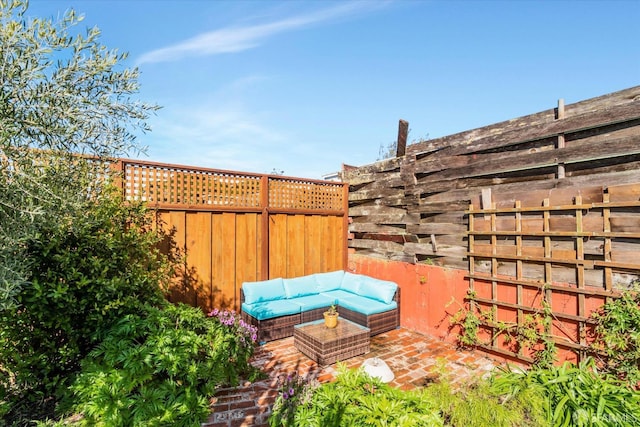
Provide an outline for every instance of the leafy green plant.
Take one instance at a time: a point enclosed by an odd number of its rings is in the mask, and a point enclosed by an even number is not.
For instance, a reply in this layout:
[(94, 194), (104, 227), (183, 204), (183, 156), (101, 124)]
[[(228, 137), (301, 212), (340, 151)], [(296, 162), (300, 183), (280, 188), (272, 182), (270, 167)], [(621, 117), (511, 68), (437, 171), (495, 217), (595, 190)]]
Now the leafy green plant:
[[(89, 206), (81, 218), (68, 218), (62, 222), (42, 224), (38, 235), (25, 241), (25, 252), (33, 265), (28, 284), (16, 296), (18, 306), (0, 311), (0, 358), (3, 369), (9, 374), (0, 378), (0, 384), (4, 398), (27, 408), (31, 415), (37, 413), (36, 407), (47, 401), (55, 406), (58, 394), (68, 386), (70, 376), (79, 370), (81, 360), (104, 338), (107, 331), (123, 316), (139, 312), (141, 306), (151, 304), (159, 307), (166, 304), (161, 290), (172, 272), (170, 260), (158, 251), (156, 245), (161, 236), (152, 230), (152, 219), (141, 205), (123, 203), (119, 195), (104, 193), (101, 200)], [(50, 407), (43, 410), (50, 412)]]
[[(452, 386), (444, 371), (437, 381), (424, 388), (409, 391), (397, 389), (370, 377), (361, 370), (349, 370), (339, 363), (336, 382), (323, 384), (309, 392), (309, 388), (304, 382), (291, 376), (284, 384), (269, 421), (271, 427), (304, 425), (321, 427), (347, 426), (442, 426), (515, 427), (530, 426), (547, 426), (543, 405), (547, 401), (539, 389), (529, 389), (517, 396), (508, 398), (496, 391), (488, 380), (480, 379), (470, 384)], [(293, 396), (305, 396), (292, 399), (286, 387), (292, 387)], [(282, 393), (287, 393), (286, 399)]]
[(225, 328), (224, 332), (225, 339), (218, 342), (218, 346), (217, 351), (226, 355), (228, 360), (224, 365), (220, 367), (225, 373), (224, 383), (236, 385), (239, 377), (250, 372), (254, 372), (253, 368), (248, 362), (254, 351), (258, 336), (258, 328), (243, 321), (236, 312), (232, 310), (220, 310), (216, 308), (208, 315)]
[(593, 316), (596, 322), (595, 331), (595, 339), (591, 347), (599, 354), (603, 356), (602, 369), (607, 373), (617, 378), (623, 379), (633, 384), (640, 384), (640, 294), (637, 289), (622, 292), (621, 296), (605, 303)]
[(21, 423), (53, 414), (61, 392), (69, 383), (69, 377), (79, 369), (81, 360), (120, 316), (136, 311), (141, 304), (159, 304), (162, 299), (159, 287), (166, 278), (166, 265), (155, 249), (155, 238), (139, 206), (120, 207), (122, 200), (114, 200), (106, 185), (113, 176), (108, 164), (113, 158), (139, 151), (135, 132), (150, 129), (145, 121), (158, 107), (134, 99), (139, 89), (137, 70), (122, 66), (127, 55), (107, 48), (100, 43), (100, 31), (96, 28), (82, 30), (77, 27), (82, 18), (71, 9), (58, 19), (30, 17), (27, 0), (0, 0), (0, 58), (2, 78), (0, 101), (0, 415), (5, 423)]
[[(517, 353), (526, 348), (533, 350), (534, 356), (534, 365), (538, 367), (550, 366), (555, 362), (557, 350), (554, 339), (551, 333), (553, 318), (552, 308), (548, 302), (543, 300), (541, 309), (524, 316), (521, 322), (509, 321), (497, 321), (495, 309), (481, 310), (476, 301), (476, 292), (469, 290), (467, 294), (468, 308), (462, 306), (450, 319), (450, 325), (460, 327), (458, 338), (458, 344), (463, 347), (472, 347), (480, 344), (495, 345), (494, 341), (499, 337), (503, 337), (503, 342), (513, 347), (512, 350)], [(492, 329), (491, 340), (483, 343), (479, 337), (479, 331), (482, 326)], [(456, 302), (453, 298), (449, 305)]]
[(473, 303), (473, 299), (475, 298), (475, 292), (468, 290), (466, 298), (470, 300), (470, 304), (469, 308), (464, 307), (453, 298), (451, 300), (446, 306), (448, 306), (455, 302), (460, 306), (459, 310), (450, 318), (450, 326), (460, 326), (460, 332), (458, 336), (458, 344), (463, 347), (471, 347), (479, 344), (479, 340), (478, 336), (479, 326), (483, 323), (482, 314)]
[(640, 423), (640, 394), (627, 384), (623, 384), (599, 373), (593, 359), (587, 358), (578, 365), (566, 362), (561, 366), (552, 366), (545, 368), (535, 368), (528, 371), (516, 370), (504, 370), (493, 377), (491, 386), (496, 393), (505, 396), (505, 401), (515, 398), (522, 398), (522, 394), (534, 392), (545, 396), (544, 409), (547, 425), (558, 426), (632, 426)]
[(297, 425), (295, 419), (296, 413), (298, 406), (309, 404), (314, 391), (319, 385), (316, 380), (310, 380), (309, 378), (300, 376), (297, 372), (286, 376), (282, 375), (279, 379), (279, 389), (278, 396), (272, 408), (272, 413), (269, 419), (269, 425), (272, 427), (291, 427)]
[[(16, 298), (22, 287), (29, 286), (29, 273), (33, 267), (25, 253), (25, 241), (37, 237), (41, 224), (68, 221), (70, 217), (77, 218), (83, 216), (88, 199), (99, 194), (97, 178), (107, 176), (110, 171), (102, 161), (140, 151), (135, 132), (149, 130), (145, 120), (160, 107), (137, 101), (134, 96), (139, 90), (138, 71), (122, 66), (127, 54), (105, 48), (100, 42), (100, 31), (95, 27), (83, 31), (77, 27), (83, 18), (70, 9), (59, 19), (30, 17), (27, 0), (0, 0), (0, 62), (2, 66), (2, 89), (0, 95), (0, 219), (0, 309), (14, 307), (19, 303)], [(96, 161), (79, 161), (78, 155), (94, 156)]]
[(355, 426), (442, 426), (442, 421), (428, 400), (418, 391), (403, 391), (389, 386), (359, 370), (349, 370), (342, 364), (338, 364), (339, 374), (334, 382), (322, 385), (314, 390), (311, 398), (295, 404), (295, 416), (289, 417), (281, 395), (270, 420), (271, 427), (297, 425), (322, 427)]
[(125, 426), (167, 425), (178, 426), (198, 426), (209, 413), (209, 399), (219, 385), (238, 385), (241, 376), (253, 379), (259, 372), (248, 363), (253, 351), (253, 341), (246, 342), (246, 335), (239, 335), (238, 330), (241, 326), (238, 319), (226, 316), (224, 322), (217, 316), (207, 317), (198, 309), (182, 305), (169, 305), (163, 309), (148, 306), (139, 315), (129, 314), (118, 322), (103, 341), (83, 362), (82, 370), (71, 388), (74, 411), (84, 415), (81, 425)]
[(546, 426), (543, 408), (544, 397), (538, 390), (528, 390), (515, 398), (508, 400), (502, 395), (494, 390), (488, 380), (480, 379), (472, 383), (461, 386), (453, 387), (447, 379), (429, 385), (423, 391), (424, 395), (440, 413), (445, 425), (450, 426), (505, 427)]

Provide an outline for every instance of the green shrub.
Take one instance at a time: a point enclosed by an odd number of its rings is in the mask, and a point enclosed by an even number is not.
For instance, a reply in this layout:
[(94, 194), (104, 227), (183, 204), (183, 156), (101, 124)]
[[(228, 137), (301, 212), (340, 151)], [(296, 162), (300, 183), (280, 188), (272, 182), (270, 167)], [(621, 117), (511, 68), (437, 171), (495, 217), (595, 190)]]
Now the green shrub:
[(288, 426), (295, 426), (295, 422), (296, 412), (299, 406), (310, 404), (314, 391), (320, 384), (316, 381), (299, 375), (296, 373), (292, 375), (282, 376), (279, 379), (279, 390), (277, 399), (273, 406), (272, 413), (269, 419), (269, 423), (271, 427)]
[[(283, 390), (277, 399), (269, 422), (271, 426), (308, 426), (312, 427), (355, 426), (442, 426), (442, 420), (425, 395), (419, 392), (398, 390), (377, 380), (358, 370), (349, 370), (343, 365), (338, 365), (339, 374), (334, 382), (322, 385), (313, 391), (312, 396), (308, 397), (306, 386), (296, 385), (294, 397), (301, 396), (293, 405), (286, 403), (292, 398), (287, 391), (286, 398)], [(291, 414), (295, 406), (295, 415)]]
[(445, 377), (425, 388), (408, 391), (397, 389), (370, 377), (360, 370), (348, 370), (342, 365), (338, 366), (339, 373), (335, 382), (319, 385), (311, 384), (304, 379), (294, 375), (283, 380), (269, 420), (270, 427), (311, 426), (331, 427), (336, 426), (474, 426), (483, 427), (510, 426), (547, 426), (544, 409), (545, 396), (538, 389), (529, 389), (515, 396), (506, 396), (493, 387), (491, 382), (482, 378), (473, 383), (454, 388)]
[(545, 396), (546, 402), (544, 406), (548, 426), (634, 426), (640, 424), (640, 394), (629, 386), (597, 373), (593, 359), (587, 358), (577, 366), (566, 361), (562, 366), (556, 366), (543, 369), (533, 369), (529, 371), (505, 371), (494, 377), (492, 384), (494, 390), (509, 399), (520, 396), (525, 393), (535, 390)]
[(40, 225), (38, 234), (25, 242), (25, 252), (31, 266), (29, 281), (16, 296), (17, 306), (0, 311), (0, 363), (2, 370), (0, 381), (0, 400), (11, 402), (8, 412), (25, 411), (35, 418), (38, 405), (46, 412), (50, 412), (60, 391), (66, 389), (71, 375), (79, 370), (81, 361), (101, 340), (116, 321), (131, 313), (137, 313), (143, 305), (163, 306), (166, 302), (161, 288), (168, 280), (171, 270), (167, 257), (160, 254), (156, 245), (160, 237), (152, 228), (151, 218), (140, 205), (125, 204), (118, 195), (105, 193), (99, 201), (87, 204), (87, 209), (82, 217), (71, 216), (58, 222), (46, 222)]
[(446, 426), (507, 427), (546, 426), (543, 407), (544, 398), (542, 394), (535, 390), (527, 390), (515, 398), (507, 400), (503, 395), (492, 388), (489, 381), (482, 379), (471, 383), (455, 388), (446, 380), (434, 383), (425, 388), (423, 392), (426, 398), (438, 409)]
[(602, 370), (616, 378), (623, 379), (633, 384), (640, 384), (640, 294), (637, 288), (633, 291), (624, 291), (620, 297), (607, 302), (592, 316), (596, 319), (595, 340), (592, 346), (600, 354), (604, 356)]
[(72, 387), (74, 411), (84, 415), (83, 425), (112, 426), (144, 426), (151, 425), (198, 426), (210, 412), (209, 399), (220, 385), (237, 385), (241, 376), (254, 377), (258, 372), (248, 362), (253, 352), (254, 344), (251, 337), (256, 331), (244, 325), (230, 312), (223, 316), (207, 317), (198, 309), (183, 305), (171, 306), (164, 308), (146, 307), (144, 313), (124, 316), (109, 333), (106, 338), (83, 362), (83, 369)]

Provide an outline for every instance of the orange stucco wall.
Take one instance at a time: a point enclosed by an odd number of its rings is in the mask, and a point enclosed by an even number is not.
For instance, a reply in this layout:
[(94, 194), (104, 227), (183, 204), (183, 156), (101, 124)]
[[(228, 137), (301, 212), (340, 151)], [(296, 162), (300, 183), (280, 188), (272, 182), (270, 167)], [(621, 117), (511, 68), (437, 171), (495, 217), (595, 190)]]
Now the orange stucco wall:
[(452, 343), (456, 341), (457, 329), (451, 329), (450, 317), (463, 307), (465, 297), (468, 287), (468, 281), (465, 277), (465, 271), (420, 264), (412, 264), (401, 262), (384, 260), (350, 254), (348, 266), (349, 271), (386, 280), (391, 280), (399, 284), (401, 291), (401, 325), (409, 329), (434, 336)]
[[(448, 342), (456, 343), (459, 329), (451, 326), (451, 318), (462, 308), (468, 308), (464, 300), (469, 286), (469, 281), (465, 277), (466, 271), (427, 265), (385, 260), (349, 254), (348, 270), (354, 273), (364, 274), (381, 279), (397, 282), (401, 289), (401, 326), (415, 331), (433, 336)], [(553, 298), (553, 311), (577, 315), (577, 297), (556, 292)], [(565, 320), (554, 319), (553, 334), (558, 337), (565, 338), (574, 341), (578, 340), (577, 323)], [(499, 300), (515, 303), (515, 290), (513, 286), (503, 285), (498, 287)], [(557, 363), (567, 360), (577, 361), (577, 355), (573, 350), (559, 346), (557, 350)], [(585, 306), (588, 315), (604, 303), (604, 297), (586, 297)], [(525, 303), (535, 307), (540, 307), (540, 292), (528, 291), (524, 293)], [(498, 320), (511, 321), (515, 318), (515, 311), (501, 308), (497, 312)], [(480, 297), (490, 298), (490, 294), (482, 285), (482, 281), (477, 281), (476, 291)], [(517, 362), (517, 360), (497, 354), (487, 354), (497, 359)], [(498, 347), (507, 350), (512, 350), (509, 344), (498, 341)]]

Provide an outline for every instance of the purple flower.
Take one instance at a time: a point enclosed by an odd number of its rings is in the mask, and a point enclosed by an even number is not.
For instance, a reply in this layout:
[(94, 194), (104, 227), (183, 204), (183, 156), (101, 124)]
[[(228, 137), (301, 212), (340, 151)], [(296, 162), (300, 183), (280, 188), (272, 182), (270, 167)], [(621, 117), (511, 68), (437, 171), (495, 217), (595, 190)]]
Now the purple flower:
[(288, 397), (289, 397), (287, 393), (288, 392), (283, 392), (282, 396), (285, 401)]
[(218, 315), (219, 311), (218, 308), (216, 308), (212, 311), (212, 315), (214, 316)]
[(295, 391), (293, 390), (295, 389), (291, 388), (289, 390), (289, 395), (292, 396), (293, 396)]
[(256, 340), (257, 342), (257, 335), (254, 333), (251, 338), (253, 339), (251, 340), (255, 342)]

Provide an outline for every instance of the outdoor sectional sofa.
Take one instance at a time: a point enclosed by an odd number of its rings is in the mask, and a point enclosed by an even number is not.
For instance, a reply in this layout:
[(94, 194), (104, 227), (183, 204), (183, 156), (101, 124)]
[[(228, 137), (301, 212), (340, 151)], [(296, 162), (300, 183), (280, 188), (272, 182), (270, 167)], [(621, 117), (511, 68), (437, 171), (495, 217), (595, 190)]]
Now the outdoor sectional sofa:
[(400, 287), (395, 283), (339, 270), (327, 273), (321, 273), (287, 279), (279, 278), (263, 281), (243, 283), (241, 289), (241, 315), (244, 321), (258, 328), (258, 341), (264, 342), (291, 336), (295, 325), (321, 319), (324, 312), (332, 305), (336, 305), (341, 318), (347, 319), (370, 329), (371, 336), (397, 328), (400, 323)]

